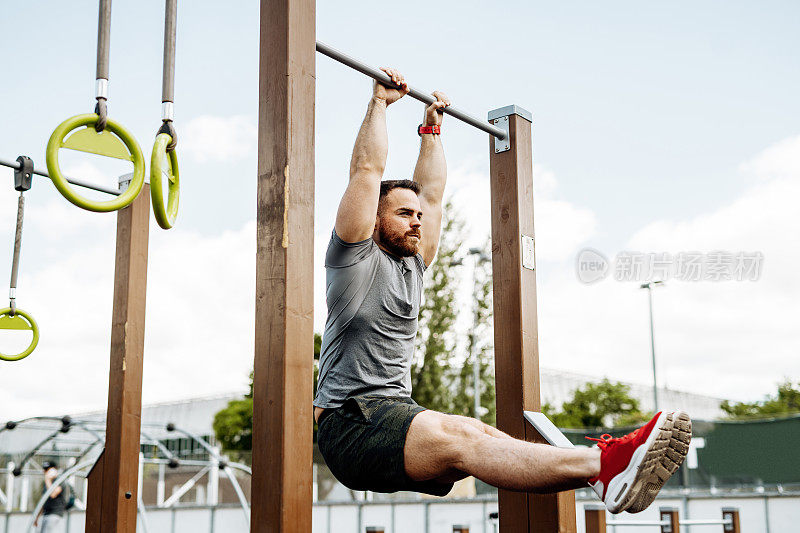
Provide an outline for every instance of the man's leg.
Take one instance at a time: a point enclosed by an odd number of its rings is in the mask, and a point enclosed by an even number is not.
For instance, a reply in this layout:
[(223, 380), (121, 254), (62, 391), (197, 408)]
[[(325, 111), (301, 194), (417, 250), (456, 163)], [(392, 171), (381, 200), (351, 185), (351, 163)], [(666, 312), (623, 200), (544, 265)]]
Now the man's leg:
[(475, 419), (426, 410), (415, 416), (408, 431), (404, 448), (405, 470), (411, 479), (418, 481), (436, 479), (447, 483), (470, 475), (498, 488), (530, 492), (550, 492), (585, 487), (588, 480), (598, 475), (600, 468), (600, 451), (596, 449), (564, 449), (542, 444), (537, 444), (515, 439), (504, 433)]

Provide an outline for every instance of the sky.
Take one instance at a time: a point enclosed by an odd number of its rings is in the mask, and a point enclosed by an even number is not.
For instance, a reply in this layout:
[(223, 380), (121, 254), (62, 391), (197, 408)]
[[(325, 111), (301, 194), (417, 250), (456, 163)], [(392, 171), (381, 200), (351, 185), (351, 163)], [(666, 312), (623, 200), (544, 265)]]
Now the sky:
[[(757, 401), (772, 393), (783, 379), (800, 379), (800, 285), (795, 274), (800, 238), (800, 70), (797, 2), (692, 2), (455, 2), (386, 4), (355, 2), (317, 2), (317, 38), (373, 66), (396, 66), (417, 89), (445, 91), (456, 106), (478, 116), (512, 103), (532, 111), (539, 336), (542, 367), (647, 384), (652, 380), (647, 293), (619, 267), (625, 257), (668, 254), (672, 261), (688, 253), (710, 257), (760, 257), (756, 280), (689, 281), (672, 278), (653, 291), (659, 385), (722, 398)], [(258, 3), (250, 0), (230, 4), (196, 0), (179, 4), (175, 112), (181, 175), (181, 211), (175, 228), (166, 232), (151, 224), (143, 400), (148, 403), (245, 390), (253, 358), (258, 64)], [(67, 203), (46, 179), (36, 178), (27, 202), (17, 303), (36, 318), (42, 331), (38, 349), (24, 361), (0, 364), (0, 420), (101, 409), (106, 405), (116, 215), (85, 212)], [(48, 136), (63, 119), (93, 109), (97, 2), (44, 0), (6, 6), (4, 21), (32, 20), (32, 24), (3, 24), (0, 46), (8, 59), (0, 85), (0, 159), (26, 154), (42, 169)], [(347, 175), (352, 144), (370, 95), (370, 80), (318, 54), (316, 75), (315, 330), (324, 328), (324, 252)], [(163, 2), (145, 1), (113, 4), (109, 115), (129, 128), (148, 155), (160, 121)], [(465, 220), (469, 246), (483, 243), (489, 227), (487, 134), (445, 117), (442, 136), (449, 170), (447, 193)], [(419, 145), (416, 129), (424, 111), (420, 103), (406, 98), (388, 108), (389, 152), (385, 178), (405, 178), (412, 173)], [(8, 168), (0, 170), (0, 240), (0, 281), (10, 272), (17, 198)], [(63, 171), (111, 186), (127, 167), (93, 156), (62, 151)], [(589, 247), (608, 260), (606, 278), (586, 284), (576, 274), (577, 257)], [(0, 350), (11, 351), (26, 344), (23, 334), (0, 334)], [(459, 279), (462, 308), (468, 308), (470, 270), (465, 267)], [(468, 325), (469, 317), (460, 317), (459, 333)]]

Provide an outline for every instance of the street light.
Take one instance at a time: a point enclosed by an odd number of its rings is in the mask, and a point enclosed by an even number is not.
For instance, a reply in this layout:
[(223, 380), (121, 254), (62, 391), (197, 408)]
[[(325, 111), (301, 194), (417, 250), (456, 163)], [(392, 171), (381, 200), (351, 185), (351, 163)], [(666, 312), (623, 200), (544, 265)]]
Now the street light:
[[(473, 320), (471, 336), (472, 340), (469, 345), (470, 351), (469, 355), (473, 360), (474, 405), (473, 406), (474, 418), (480, 419), (480, 363), (477, 356), (475, 356), (476, 332), (476, 320)], [(475, 257), (473, 268), (473, 290), (475, 285), (475, 275), (478, 265), (482, 264), (491, 260), (483, 251), (481, 248), (470, 248), (468, 253)]]
[[(475, 343), (475, 335), (477, 323), (474, 319), (470, 334), (472, 341), (469, 345), (469, 358), (473, 358), (473, 375), (474, 387), (473, 410), (474, 418), (479, 419), (480, 413), (480, 363), (474, 353)], [(473, 266), (473, 289), (475, 284), (475, 273), (478, 265), (491, 261), (491, 258), (480, 248), (474, 247), (469, 249), (468, 254), (474, 256), (475, 260)], [(464, 262), (464, 258), (459, 258), (451, 261), (449, 266), (463, 266)]]
[(641, 284), (640, 288), (648, 290), (649, 314), (650, 322), (651, 344), (652, 365), (653, 371), (653, 388), (654, 408), (654, 412), (658, 412), (658, 392), (657, 385), (656, 362), (654, 339), (653, 303), (652, 296), (652, 288), (655, 286), (660, 286), (664, 284), (664, 281), (654, 281)]

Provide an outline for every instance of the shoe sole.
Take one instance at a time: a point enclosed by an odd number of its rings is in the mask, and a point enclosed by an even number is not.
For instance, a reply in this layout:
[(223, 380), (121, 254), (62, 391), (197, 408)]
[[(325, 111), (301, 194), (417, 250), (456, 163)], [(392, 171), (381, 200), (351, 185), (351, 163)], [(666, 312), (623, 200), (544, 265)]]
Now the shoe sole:
[(629, 507), (625, 510), (630, 513), (637, 513), (643, 511), (650, 506), (667, 480), (679, 469), (689, 451), (689, 445), (692, 435), (692, 427), (691, 420), (688, 414), (682, 411), (676, 411), (668, 415), (668, 421), (671, 427), (671, 433), (668, 445), (653, 469), (648, 476), (642, 478), (635, 497)]
[(669, 446), (673, 430), (673, 425), (667, 413), (662, 413), (655, 427), (644, 444), (640, 445), (633, 454), (627, 468), (612, 479), (606, 491), (606, 497), (604, 502), (609, 512), (616, 514), (624, 511), (641, 497), (641, 489), (651, 477), (655, 469), (661, 464), (662, 458)]

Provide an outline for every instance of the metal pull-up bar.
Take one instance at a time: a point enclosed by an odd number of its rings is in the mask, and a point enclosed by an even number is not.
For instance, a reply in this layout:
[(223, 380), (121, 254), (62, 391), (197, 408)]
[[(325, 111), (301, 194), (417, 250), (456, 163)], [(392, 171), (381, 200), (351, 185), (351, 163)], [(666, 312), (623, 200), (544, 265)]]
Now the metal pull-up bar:
[[(99, 185), (97, 185), (70, 177), (65, 180), (69, 183), (89, 189), (117, 196), (121, 194), (120, 190), (116, 190)], [(13, 169), (18, 170), (21, 168), (21, 164), (17, 162), (13, 162), (2, 159), (0, 159), (0, 166), (4, 166)], [(47, 172), (35, 169), (31, 173), (53, 180)]]
[[(319, 41), (316, 41), (316, 50), (321, 53), (388, 86), (396, 86), (386, 74), (380, 70), (369, 66)], [(442, 109), (444, 113), (452, 116), (501, 140), (505, 140), (508, 136), (507, 132), (458, 109), (451, 106)], [(417, 100), (429, 105), (436, 101), (432, 95), (409, 86), (409, 91), (408, 95)]]

